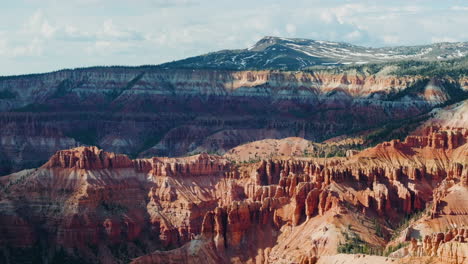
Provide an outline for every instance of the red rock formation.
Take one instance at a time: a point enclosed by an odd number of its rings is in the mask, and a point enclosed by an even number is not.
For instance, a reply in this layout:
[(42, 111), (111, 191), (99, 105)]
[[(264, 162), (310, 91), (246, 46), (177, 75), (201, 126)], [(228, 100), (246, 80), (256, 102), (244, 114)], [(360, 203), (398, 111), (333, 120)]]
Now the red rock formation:
[[(132, 160), (125, 156), (105, 152), (94, 147), (83, 147), (58, 152), (43, 166), (38, 169), (13, 174), (1, 179), (2, 187), (0, 194), (0, 219), (5, 226), (1, 228), (6, 235), (0, 238), (0, 243), (21, 246), (31, 245), (41, 238), (38, 231), (47, 233), (51, 244), (76, 249), (84, 255), (91, 256), (89, 247), (111, 248), (121, 244), (133, 249), (132, 243), (139, 243), (144, 250), (179, 248), (174, 251), (152, 253), (132, 251), (132, 257), (147, 254), (135, 260), (139, 263), (153, 263), (167, 258), (169, 262), (190, 262), (190, 257), (195, 255), (222, 262), (237, 261), (242, 263), (251, 261), (272, 262), (283, 260), (287, 262), (309, 262), (322, 254), (333, 254), (343, 239), (342, 232), (354, 230), (370, 245), (384, 245), (385, 238), (377, 236), (373, 230), (368, 230), (372, 218), (377, 218), (382, 227), (382, 232), (386, 237), (391, 227), (382, 219), (397, 222), (407, 215), (423, 210), (432, 203), (433, 220), (450, 216), (466, 216), (468, 212), (466, 199), (468, 163), (466, 159), (467, 134), (465, 130), (431, 126), (401, 141), (383, 143), (347, 158), (301, 158), (287, 157), (235, 164), (222, 157), (203, 154), (182, 158), (159, 158)], [(430, 255), (454, 255), (447, 246), (465, 242), (468, 231), (452, 230), (427, 237), (420, 249), (412, 241), (411, 250)], [(290, 248), (294, 236), (300, 236), (309, 232), (302, 245)], [(27, 218), (18, 216), (19, 208), (30, 208)], [(12, 236), (13, 231), (21, 234), (21, 240)], [(405, 238), (412, 239), (411, 231)]]
[(444, 263), (459, 263), (463, 264), (468, 262), (468, 250), (468, 234), (467, 236), (468, 229), (464, 228), (454, 228), (444, 233), (440, 232), (425, 236), (419, 244), (416, 239), (412, 238), (409, 246), (408, 255), (415, 257), (420, 257), (429, 256), (436, 257), (443, 259)]
[(140, 172), (148, 172), (151, 168), (151, 163), (146, 160), (131, 160), (125, 155), (109, 153), (95, 147), (80, 147), (68, 150), (59, 151), (51, 157), (47, 163), (42, 167), (50, 169), (55, 168), (60, 168), (65, 169), (65, 168), (89, 170), (114, 169), (127, 168), (133, 168)]
[(229, 170), (229, 165), (227, 160), (221, 158), (216, 156), (211, 156), (205, 153), (204, 154), (196, 155), (189, 158), (180, 159), (172, 158), (153, 158), (152, 161), (153, 167), (151, 173), (155, 176), (180, 177), (215, 176), (218, 176), (223, 174)]
[(151, 264), (155, 263), (176, 264), (184, 263), (189, 264), (199, 264), (197, 263), (213, 264), (226, 263), (227, 261), (220, 256), (216, 254), (216, 249), (213, 243), (207, 243), (204, 241), (197, 240), (193, 240), (182, 247), (172, 250), (168, 251), (156, 251), (150, 254), (136, 258), (129, 263), (136, 264)]

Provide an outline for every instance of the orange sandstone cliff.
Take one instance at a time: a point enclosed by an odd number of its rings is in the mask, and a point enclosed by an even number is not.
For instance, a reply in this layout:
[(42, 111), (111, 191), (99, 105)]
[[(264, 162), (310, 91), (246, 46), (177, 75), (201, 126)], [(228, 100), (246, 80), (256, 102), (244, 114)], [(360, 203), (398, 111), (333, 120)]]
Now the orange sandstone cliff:
[[(434, 112), (432, 118), (403, 140), (392, 140), (344, 157), (318, 158), (294, 155), (294, 148), (304, 146), (300, 139), (287, 139), (288, 143), (270, 142), (244, 147), (249, 151), (260, 149), (267, 152), (269, 144), (281, 149), (282, 155), (268, 155), (252, 160), (238, 160), (235, 154), (244, 152), (243, 146), (222, 156), (203, 154), (178, 158), (163, 158), (131, 159), (124, 155), (106, 152), (94, 147), (80, 147), (56, 152), (42, 167), (22, 171), (0, 178), (0, 235), (1, 257), (8, 263), (16, 263), (28, 256), (40, 257), (49, 261), (71, 261), (78, 258), (85, 263), (200, 263), (314, 263), (356, 263), (360, 260), (391, 261), (404, 263), (412, 258), (427, 259), (449, 263), (466, 263), (468, 212), (468, 132), (466, 124), (466, 102)], [(451, 123), (444, 122), (446, 115), (452, 116)], [(352, 253), (349, 258), (337, 253)]]

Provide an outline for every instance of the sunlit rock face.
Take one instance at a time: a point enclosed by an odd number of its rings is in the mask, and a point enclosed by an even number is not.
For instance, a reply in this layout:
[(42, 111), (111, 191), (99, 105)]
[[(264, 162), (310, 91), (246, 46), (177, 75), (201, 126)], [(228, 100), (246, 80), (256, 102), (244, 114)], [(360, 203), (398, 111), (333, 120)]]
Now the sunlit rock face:
[(0, 91), (8, 91), (14, 96), (0, 99), (0, 175), (5, 175), (20, 169), (40, 166), (57, 151), (84, 145), (97, 145), (107, 151), (126, 154), (133, 157), (178, 156), (189, 153), (214, 152), (221, 154), (243, 143), (270, 138), (300, 137), (311, 140), (318, 141), (349, 133), (376, 127), (414, 117), (450, 100), (455, 100), (452, 89), (464, 89), (466, 79), (425, 78), (420, 76), (403, 76), (362, 74), (352, 70), (336, 73), (328, 71), (306, 72), (290, 72), (270, 70), (252, 71), (165, 69), (158, 67), (137, 68), (109, 67), (58, 71), (53, 73), (1, 78)]
[[(408, 244), (391, 255), (396, 258), (417, 257), (445, 258), (454, 263), (460, 263), (466, 243), (468, 204), (466, 198), (468, 182), (468, 133), (466, 124), (465, 102), (435, 112), (432, 117), (403, 140), (392, 140), (341, 158), (315, 158), (288, 156), (292, 152), (290, 146), (302, 146), (300, 139), (285, 139), (286, 143), (269, 141), (249, 144), (261, 147), (258, 152), (284, 145), (282, 156), (249, 162), (240, 160), (230, 151), (224, 156), (204, 154), (177, 158), (157, 157), (141, 159), (132, 159), (125, 155), (107, 152), (95, 147), (80, 147), (56, 152), (45, 164), (36, 169), (26, 170), (0, 178), (1, 185), (0, 196), (1, 245), (8, 245), (8, 255), (18, 260), (18, 248), (26, 248), (28, 254), (52, 260), (59, 257), (60, 249), (84, 261), (109, 263), (131, 261), (135, 263), (190, 263), (202, 259), (207, 263), (309, 263), (324, 261), (328, 256), (337, 254), (351, 234), (358, 236), (362, 243), (383, 249), (390, 243), (394, 243), (391, 237), (398, 227), (389, 223), (398, 223), (408, 215), (424, 212), (399, 239)], [(34, 251), (36, 244), (50, 244), (50, 252)], [(252, 152), (255, 148), (248, 144), (236, 148), (241, 154), (245, 148)], [(450, 127), (445, 119), (448, 115), (457, 126)], [(413, 243), (419, 237), (422, 242)]]

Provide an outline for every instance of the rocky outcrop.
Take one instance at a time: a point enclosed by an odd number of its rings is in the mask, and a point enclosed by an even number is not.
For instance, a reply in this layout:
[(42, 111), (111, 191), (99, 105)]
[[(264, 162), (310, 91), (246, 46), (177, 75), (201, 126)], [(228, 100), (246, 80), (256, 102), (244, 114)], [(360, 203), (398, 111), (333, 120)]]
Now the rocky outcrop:
[(217, 176), (223, 175), (225, 172), (229, 171), (229, 161), (218, 156), (211, 156), (205, 153), (187, 158), (178, 159), (164, 158), (155, 158), (151, 159), (153, 166), (151, 173), (156, 176), (177, 177)]
[(129, 263), (136, 264), (150, 264), (157, 263), (178, 264), (182, 263), (193, 264), (201, 263), (212, 264), (224, 263), (226, 260), (216, 254), (216, 249), (212, 243), (208, 243), (204, 241), (200, 240), (194, 240), (181, 247), (173, 250), (167, 251), (156, 251), (150, 254), (134, 259)]
[[(255, 202), (236, 202), (226, 207), (219, 207), (212, 211), (206, 213), (202, 226), (202, 236), (209, 239), (213, 239), (216, 246), (222, 253), (227, 248), (232, 249), (241, 248), (242, 246), (246, 247), (248, 239), (245, 237), (251, 237), (253, 229), (261, 229), (258, 225), (271, 225), (270, 228), (274, 228), (273, 223), (275, 204), (267, 200), (263, 203)], [(262, 242), (266, 243), (269, 241), (264, 241)]]
[(434, 233), (430, 235), (426, 235), (419, 243), (415, 238), (412, 238), (408, 247), (403, 250), (407, 253), (401, 257), (408, 256), (417, 257), (432, 256), (444, 260), (445, 263), (457, 263), (459, 264), (468, 263), (467, 248), (468, 250), (468, 235), (466, 235), (468, 229), (464, 228), (455, 228), (444, 232)]
[(468, 243), (450, 242), (446, 243), (441, 244), (437, 252), (437, 256), (442, 260), (451, 263), (464, 264), (468, 263)]
[(132, 160), (125, 155), (106, 152), (96, 147), (80, 147), (69, 150), (59, 151), (51, 157), (49, 161), (42, 168), (51, 169), (70, 169), (93, 170), (113, 169), (132, 168), (139, 172), (150, 173), (155, 176), (170, 177), (182, 177), (211, 176), (222, 175), (229, 170), (229, 165), (227, 161), (218, 156), (211, 156), (207, 154), (201, 154), (186, 158), (162, 158), (142, 159)]
[(80, 147), (70, 150), (66, 150), (60, 151), (53, 155), (51, 159), (43, 166), (46, 168), (68, 168), (89, 170), (110, 169), (128, 168), (133, 167), (133, 162), (126, 156), (112, 153), (108, 153), (96, 147)]
[[(229, 170), (229, 163), (221, 157), (204, 154), (183, 158), (161, 158), (132, 160), (124, 155), (105, 152), (95, 147), (80, 147), (74, 149), (59, 151), (43, 166), (35, 170), (25, 171), (2, 178), (0, 194), (0, 219), (2, 223), (0, 244), (12, 247), (31, 247), (47, 238), (47, 242), (61, 247), (78, 249), (80, 256), (90, 260), (108, 261), (142, 255), (145, 250), (179, 247), (201, 233), (201, 224), (206, 211), (216, 208), (218, 193), (224, 192), (213, 187), (231, 185), (224, 183), (224, 176)], [(125, 248), (130, 255), (124, 256), (114, 252), (98, 256), (97, 252), (90, 254), (89, 249), (104, 246), (109, 248), (116, 247)], [(52, 254), (43, 257), (50, 260), (56, 255)], [(142, 243), (136, 252), (134, 243)]]

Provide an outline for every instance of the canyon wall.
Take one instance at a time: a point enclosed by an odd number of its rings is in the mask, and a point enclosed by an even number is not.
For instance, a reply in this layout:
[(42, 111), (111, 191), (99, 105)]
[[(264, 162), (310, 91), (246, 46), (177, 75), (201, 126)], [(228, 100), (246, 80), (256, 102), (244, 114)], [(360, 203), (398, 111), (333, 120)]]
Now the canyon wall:
[(282, 138), (296, 136), (316, 141), (348, 133), (376, 127), (414, 117), (429, 111), (437, 105), (456, 100), (455, 92), (461, 89), (466, 81), (440, 78), (429, 79), (419, 76), (408, 76), (364, 75), (353, 71), (340, 73), (318, 72), (246, 71), (207, 70), (167, 70), (156, 67), (110, 67), (67, 70), (52, 73), (24, 76), (2, 77), (0, 81), (0, 91), (8, 91), (12, 96), (0, 99), (0, 176), (22, 169), (39, 166), (58, 150), (85, 145), (97, 145), (107, 151), (127, 154), (133, 157), (176, 156), (200, 152), (224, 152), (243, 143), (268, 138)]
[[(252, 162), (238, 161), (220, 156), (204, 154), (180, 158), (161, 158), (131, 159), (124, 155), (106, 152), (96, 147), (81, 147), (57, 152), (41, 167), (12, 174), (1, 178), (0, 209), (2, 256), (11, 264), (25, 256), (35, 256), (52, 261), (60, 256), (58, 249), (64, 250), (67, 256), (81, 257), (82, 261), (109, 263), (124, 263), (132, 260), (136, 263), (159, 263), (164, 258), (170, 263), (191, 263), (197, 259), (206, 259), (207, 263), (266, 263), (314, 261), (325, 255), (337, 254), (353, 235), (372, 250), (384, 248), (396, 226), (388, 223), (397, 223), (410, 213), (423, 212), (427, 221), (456, 221), (462, 224), (468, 211), (464, 198), (467, 191), (468, 167), (468, 131), (463, 127), (441, 127), (433, 119), (404, 140), (393, 140), (359, 152), (346, 158), (300, 158), (289, 157), (268, 159)], [(458, 238), (431, 251), (437, 256), (453, 255), (449, 243), (464, 243), (464, 239)], [(434, 240), (427, 231), (423, 231), (424, 241)]]

